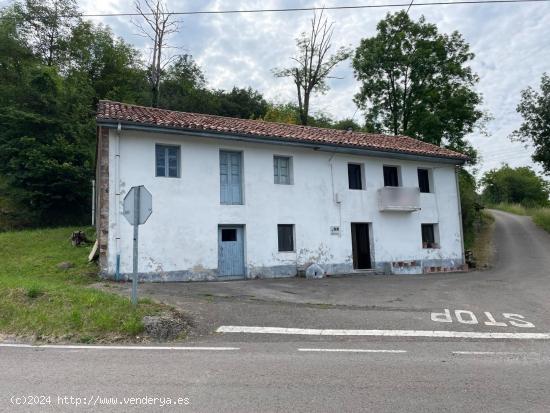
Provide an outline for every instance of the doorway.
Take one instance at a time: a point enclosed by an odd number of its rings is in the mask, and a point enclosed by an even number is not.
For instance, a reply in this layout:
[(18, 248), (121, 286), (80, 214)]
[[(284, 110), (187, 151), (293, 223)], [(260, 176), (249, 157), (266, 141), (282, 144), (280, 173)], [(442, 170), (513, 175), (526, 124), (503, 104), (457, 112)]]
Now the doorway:
[(369, 223), (351, 223), (352, 246), (353, 256), (353, 268), (359, 270), (372, 268), (371, 257), (370, 244)]
[(244, 257), (244, 226), (235, 226), (225, 225), (223, 226), (219, 226), (218, 232), (219, 246), (218, 273), (220, 277), (235, 277), (244, 278), (245, 274)]

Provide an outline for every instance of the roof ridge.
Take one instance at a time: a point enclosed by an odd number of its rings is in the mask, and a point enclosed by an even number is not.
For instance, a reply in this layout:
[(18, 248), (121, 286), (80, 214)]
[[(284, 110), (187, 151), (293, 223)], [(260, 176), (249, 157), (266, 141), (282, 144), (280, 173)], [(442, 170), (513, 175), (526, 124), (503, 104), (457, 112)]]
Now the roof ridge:
[[(108, 99), (100, 99), (99, 103), (105, 102), (122, 105), (129, 107), (143, 108), (149, 110), (156, 110), (168, 112), (186, 114), (196, 116), (196, 115), (223, 119), (246, 121), (260, 122), (272, 125), (279, 125), (285, 127), (293, 127), (323, 131), (329, 130), (332, 132), (343, 134), (348, 134), (353, 133), (362, 136), (372, 136), (395, 137), (411, 139), (416, 139), (411, 137), (403, 135), (394, 135), (379, 133), (374, 133), (352, 130), (352, 131), (328, 128), (318, 126), (295, 124), (276, 121), (268, 121), (264, 119), (256, 119), (242, 118), (219, 115), (205, 113), (181, 111), (170, 109), (154, 107), (116, 101)], [(428, 142), (423, 142), (428, 144)]]
[(98, 103), (97, 121), (102, 121), (108, 119), (145, 124), (155, 127), (171, 127), (183, 129), (197, 129), (241, 135), (251, 135), (260, 138), (280, 138), (291, 141), (303, 141), (359, 148), (365, 148), (390, 152), (405, 153), (465, 161), (469, 158), (465, 155), (450, 149), (404, 135), (392, 135), (326, 128), (315, 126), (291, 124), (267, 121), (263, 119), (248, 119), (200, 113), (179, 111), (127, 103), (105, 99), (101, 99)]

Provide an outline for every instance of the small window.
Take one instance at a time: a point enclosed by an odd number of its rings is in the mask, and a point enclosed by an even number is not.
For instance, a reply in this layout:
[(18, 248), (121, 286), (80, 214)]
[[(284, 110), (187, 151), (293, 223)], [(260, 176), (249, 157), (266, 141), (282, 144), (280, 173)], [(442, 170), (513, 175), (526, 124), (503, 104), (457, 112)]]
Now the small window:
[(395, 187), (399, 186), (399, 171), (397, 166), (383, 166), (384, 182), (384, 186)]
[(233, 228), (229, 229), (223, 229), (221, 230), (222, 234), (221, 233), (222, 241), (223, 242), (237, 241), (237, 230)]
[(438, 237), (437, 224), (422, 224), (421, 227), (423, 248), (439, 248), (438, 241)]
[(155, 146), (156, 168), (156, 177), (179, 177), (179, 172), (180, 154), (180, 150), (179, 146), (157, 145)]
[(282, 156), (274, 156), (273, 160), (274, 172), (274, 183), (278, 184), (291, 185), (291, 158)]
[(429, 193), (431, 192), (430, 187), (430, 171), (427, 169), (418, 169), (418, 178), (419, 188), (421, 193)]
[(278, 248), (279, 252), (290, 252), (294, 251), (294, 225), (290, 224), (278, 224)]
[(364, 189), (363, 184), (363, 168), (361, 164), (357, 164), (349, 163), (348, 166), (348, 177), (349, 189), (358, 190)]

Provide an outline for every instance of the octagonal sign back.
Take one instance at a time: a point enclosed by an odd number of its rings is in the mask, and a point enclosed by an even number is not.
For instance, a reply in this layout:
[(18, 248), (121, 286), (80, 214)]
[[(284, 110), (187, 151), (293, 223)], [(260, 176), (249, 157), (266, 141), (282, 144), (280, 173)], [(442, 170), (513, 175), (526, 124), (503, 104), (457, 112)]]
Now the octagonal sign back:
[(139, 192), (139, 198), (138, 225), (144, 224), (152, 213), (152, 195), (143, 185), (132, 187), (126, 195), (123, 202), (123, 214), (131, 225), (134, 225), (135, 209), (135, 193)]

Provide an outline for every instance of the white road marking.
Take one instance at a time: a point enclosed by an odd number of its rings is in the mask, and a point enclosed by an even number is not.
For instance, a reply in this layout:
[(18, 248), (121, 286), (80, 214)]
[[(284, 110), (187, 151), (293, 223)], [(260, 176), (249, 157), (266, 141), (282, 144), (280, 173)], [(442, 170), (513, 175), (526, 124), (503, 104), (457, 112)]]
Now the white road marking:
[(374, 336), (397, 337), (418, 337), (441, 338), (462, 338), (485, 339), (523, 339), (550, 340), (550, 333), (515, 333), (493, 332), (472, 332), (450, 331), (412, 330), (386, 330), (334, 329), (313, 329), (270, 327), (246, 326), (222, 326), (215, 330), (219, 333), (240, 333), (263, 334), (304, 335), (327, 336)]
[(341, 349), (319, 348), (299, 348), (298, 351), (303, 352), (339, 352), (362, 353), (407, 353), (407, 350), (398, 350), (376, 349)]
[(537, 353), (512, 352), (503, 352), (483, 351), (453, 351), (452, 354), (461, 355), (495, 355), (499, 356), (506, 355), (536, 355)]
[(105, 346), (83, 345), (36, 345), (24, 344), (0, 343), (0, 347), (24, 348), (43, 349), (63, 349), (72, 350), (76, 349), (99, 350), (165, 350), (188, 351), (231, 351), (240, 350), (240, 348), (232, 347), (181, 347), (175, 346), (171, 347), (161, 346)]

